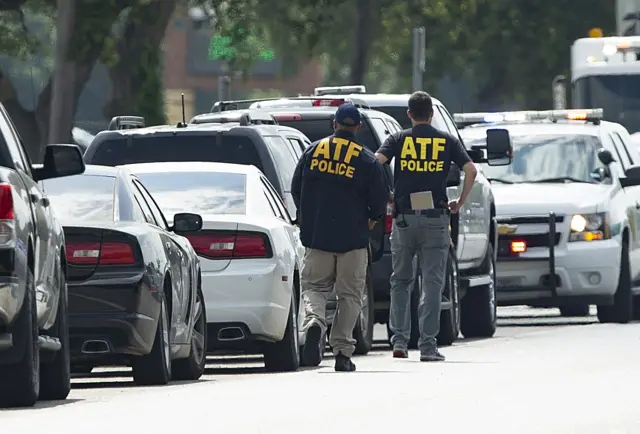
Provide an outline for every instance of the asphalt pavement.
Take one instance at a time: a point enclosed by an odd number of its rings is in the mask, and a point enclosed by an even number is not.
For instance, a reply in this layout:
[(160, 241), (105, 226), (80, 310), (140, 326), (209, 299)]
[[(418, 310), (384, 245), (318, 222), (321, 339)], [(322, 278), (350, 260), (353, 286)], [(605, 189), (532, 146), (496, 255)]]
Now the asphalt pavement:
[(259, 357), (215, 357), (210, 359), (205, 377), (196, 382), (183, 382), (161, 387), (134, 387), (125, 368), (96, 369), (90, 376), (74, 379), (74, 387), (67, 401), (40, 403), (33, 409), (0, 410), (0, 429), (2, 433), (93, 434), (117, 432), (124, 434), (143, 432), (160, 434), (194, 432), (229, 434), (269, 433), (334, 434), (407, 432), (424, 433), (520, 433), (605, 434), (640, 433), (640, 403), (635, 392), (640, 386), (640, 324), (599, 325), (594, 317), (565, 319), (554, 309), (516, 308), (500, 309), (500, 326), (495, 338), (482, 340), (461, 340), (451, 347), (441, 349), (448, 361), (441, 363), (420, 363), (417, 352), (411, 352), (409, 360), (391, 359), (384, 326), (376, 326), (376, 337), (380, 339), (373, 353), (355, 359), (358, 370), (354, 373), (333, 372), (333, 360), (328, 356), (319, 368), (301, 370), (295, 373), (277, 374), (265, 373)]

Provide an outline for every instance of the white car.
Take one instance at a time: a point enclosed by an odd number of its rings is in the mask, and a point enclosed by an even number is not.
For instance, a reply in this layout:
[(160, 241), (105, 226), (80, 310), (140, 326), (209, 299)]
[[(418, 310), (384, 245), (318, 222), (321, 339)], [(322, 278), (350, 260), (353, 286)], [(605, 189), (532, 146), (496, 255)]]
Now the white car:
[(200, 257), (203, 289), (208, 323), (208, 351), (240, 350), (246, 352), (263, 352), (267, 371), (296, 371), (300, 363), (300, 347), (304, 340), (299, 328), (305, 315), (300, 302), (299, 263), (304, 253), (299, 238), (299, 232), (282, 201), (261, 171), (254, 166), (203, 162), (169, 162), (125, 165), (138, 176), (153, 196), (166, 216), (182, 212), (194, 212), (203, 216), (203, 230), (195, 234), (185, 234)]
[(640, 165), (640, 155), (631, 144), (628, 132), (619, 124), (602, 121), (602, 109), (585, 111), (574, 110), (539, 112), (473, 113), (455, 115), (456, 123), (464, 128), (461, 133), (468, 148), (483, 144), (489, 130), (508, 130), (513, 148), (513, 163), (508, 166), (495, 167), (484, 165), (483, 172), (492, 184), (498, 223), (497, 298), (500, 305), (558, 306), (564, 316), (588, 315), (589, 304), (597, 304), (599, 321), (625, 323), (634, 319), (634, 307), (640, 288), (634, 284), (640, 276)]

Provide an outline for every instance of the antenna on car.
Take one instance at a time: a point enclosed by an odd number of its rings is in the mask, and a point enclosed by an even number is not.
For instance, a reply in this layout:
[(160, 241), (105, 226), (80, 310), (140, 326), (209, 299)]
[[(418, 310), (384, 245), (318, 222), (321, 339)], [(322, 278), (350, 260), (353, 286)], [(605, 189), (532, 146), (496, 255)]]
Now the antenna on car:
[(185, 109), (185, 104), (184, 93), (181, 93), (181, 104), (182, 118), (182, 122), (178, 122), (177, 127), (178, 128), (185, 128), (187, 127)]

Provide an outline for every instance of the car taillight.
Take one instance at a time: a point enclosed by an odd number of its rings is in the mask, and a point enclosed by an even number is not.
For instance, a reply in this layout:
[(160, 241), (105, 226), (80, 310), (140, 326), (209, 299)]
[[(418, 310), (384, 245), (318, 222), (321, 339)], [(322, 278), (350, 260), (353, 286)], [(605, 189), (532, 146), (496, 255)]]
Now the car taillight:
[(336, 107), (341, 105), (345, 103), (345, 99), (321, 99), (317, 100), (313, 100), (311, 104), (315, 107), (325, 107), (329, 106), (332, 107)]
[(0, 220), (14, 220), (15, 218), (13, 197), (11, 184), (6, 183), (0, 183)]
[(66, 256), (68, 264), (77, 265), (131, 265), (135, 264), (135, 257), (132, 246), (130, 244), (118, 242), (106, 242), (102, 243), (88, 242), (66, 242)]
[(300, 114), (273, 114), (273, 117), (278, 121), (297, 121), (302, 120), (302, 118)]
[(206, 258), (213, 259), (256, 258), (266, 258), (271, 256), (268, 240), (264, 234), (252, 233), (240, 233), (238, 234), (190, 234), (186, 236), (192, 245), (197, 254)]
[(387, 210), (385, 218), (385, 234), (389, 234), (392, 232), (393, 218), (393, 206), (390, 204), (387, 205)]

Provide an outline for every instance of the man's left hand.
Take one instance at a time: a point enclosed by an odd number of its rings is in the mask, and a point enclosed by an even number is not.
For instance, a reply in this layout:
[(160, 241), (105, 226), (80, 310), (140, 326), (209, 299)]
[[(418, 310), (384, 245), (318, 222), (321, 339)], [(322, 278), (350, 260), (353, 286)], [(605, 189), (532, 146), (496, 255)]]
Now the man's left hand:
[(369, 223), (369, 230), (371, 230), (375, 227), (376, 223), (377, 222), (373, 220), (369, 220), (368, 225)]

